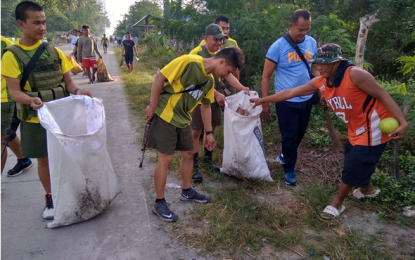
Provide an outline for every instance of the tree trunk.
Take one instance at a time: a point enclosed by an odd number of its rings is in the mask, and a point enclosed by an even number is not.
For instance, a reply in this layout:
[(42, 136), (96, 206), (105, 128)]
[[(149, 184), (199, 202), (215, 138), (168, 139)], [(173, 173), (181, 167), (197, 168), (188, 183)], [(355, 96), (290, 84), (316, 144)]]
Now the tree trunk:
[(364, 52), (368, 33), (368, 31), (372, 24), (373, 24), (379, 21), (380, 20), (375, 18), (377, 14), (372, 14), (374, 15), (367, 15), (363, 17), (360, 18), (360, 29), (358, 35), (356, 47), (355, 64), (358, 66), (363, 67)]

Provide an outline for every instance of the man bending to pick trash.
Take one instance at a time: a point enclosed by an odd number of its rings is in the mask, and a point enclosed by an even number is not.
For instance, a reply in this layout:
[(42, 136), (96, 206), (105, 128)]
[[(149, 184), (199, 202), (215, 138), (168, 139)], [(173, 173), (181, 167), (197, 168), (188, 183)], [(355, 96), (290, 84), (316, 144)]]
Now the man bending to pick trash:
[[(251, 100), (256, 106), (266, 102), (280, 102), (294, 97), (312, 94), (320, 90), (325, 99), (336, 115), (346, 123), (348, 128), (348, 139), (345, 144), (345, 157), (338, 196), (321, 212), (321, 217), (325, 219), (332, 219), (338, 217), (345, 209), (343, 202), (346, 197), (353, 187), (358, 187), (351, 195), (358, 199), (376, 197), (380, 192), (371, 183), (371, 177), (388, 141), (392, 139), (398, 140), (403, 138), (408, 128), (408, 125), (399, 107), (395, 102), (377, 82), (373, 76), (362, 68), (356, 66), (341, 55), (341, 49), (338, 45), (328, 43), (319, 48), (314, 62), (321, 76), (299, 87), (285, 90), (271, 96)], [(398, 128), (388, 135), (381, 132), (378, 125), (382, 119), (395, 117), (400, 124)]]
[(151, 95), (151, 102), (145, 111), (147, 123), (152, 119), (152, 124), (150, 128), (147, 147), (159, 150), (159, 158), (154, 175), (154, 180), (157, 198), (152, 212), (159, 216), (163, 221), (172, 222), (177, 220), (178, 216), (169, 209), (165, 200), (164, 195), (168, 167), (172, 161), (174, 151), (181, 151), (180, 171), (183, 183), (180, 201), (194, 201), (198, 203), (208, 203), (210, 198), (195, 191), (191, 186), (193, 163), (193, 143), (191, 130), (189, 125), (192, 120), (190, 114), (198, 104), (201, 104), (201, 113), (205, 131), (204, 144), (209, 151), (213, 150), (215, 146), (214, 134), (212, 130), (210, 104), (214, 102), (214, 89), (212, 73), (219, 77), (223, 77), (242, 67), (244, 63), (243, 53), (239, 48), (231, 47), (222, 50), (210, 59), (195, 55), (184, 55), (174, 60), (164, 67), (156, 76), (152, 86)]

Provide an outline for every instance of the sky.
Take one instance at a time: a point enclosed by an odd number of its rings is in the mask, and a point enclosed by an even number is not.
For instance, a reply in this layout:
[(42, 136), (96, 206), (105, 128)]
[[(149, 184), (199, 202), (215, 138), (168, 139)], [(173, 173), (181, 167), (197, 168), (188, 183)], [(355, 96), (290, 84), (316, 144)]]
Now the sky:
[(128, 12), (129, 5), (130, 7), (137, 0), (105, 0), (106, 4), (106, 8), (111, 24), (110, 28), (106, 28), (106, 34), (108, 35), (112, 35), (114, 31), (114, 27), (118, 24), (118, 21), (124, 19), (122, 16)]

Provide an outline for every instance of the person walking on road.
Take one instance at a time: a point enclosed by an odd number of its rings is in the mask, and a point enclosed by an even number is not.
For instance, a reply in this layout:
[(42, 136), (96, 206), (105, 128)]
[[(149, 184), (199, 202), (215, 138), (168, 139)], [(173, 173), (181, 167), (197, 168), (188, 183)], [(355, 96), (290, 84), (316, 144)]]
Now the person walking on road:
[[(296, 97), (307, 96), (320, 91), (327, 104), (334, 112), (348, 126), (348, 139), (345, 143), (345, 156), (339, 191), (337, 197), (321, 212), (321, 217), (325, 219), (332, 219), (337, 217), (346, 209), (343, 203), (345, 198), (349, 195), (358, 199), (375, 197), (381, 192), (371, 184), (371, 178), (388, 141), (392, 139), (402, 140), (408, 128), (408, 124), (397, 104), (377, 82), (375, 78), (367, 71), (355, 65), (342, 56), (340, 45), (330, 43), (322, 46), (318, 50), (316, 58), (312, 61), (316, 66), (320, 76), (299, 87), (283, 90), (276, 94), (258, 99), (251, 99), (255, 106), (271, 102), (281, 102)], [(399, 126), (389, 135), (381, 132), (379, 124), (382, 119), (394, 117), (399, 122)], [(359, 187), (350, 194), (353, 187)]]
[[(6, 130), (10, 125), (12, 120), (15, 107), (15, 103), (11, 98), (8, 90), (6, 81), (5, 77), (1, 74), (1, 150), (3, 151), (4, 147), (4, 143), (6, 135)], [(17, 158), (17, 163), (12, 169), (8, 171), (7, 176), (10, 177), (18, 176), (20, 174), (25, 170), (30, 168), (34, 165), (31, 159), (23, 156), (21, 150), (21, 142), (19, 136), (16, 135), (14, 139), (8, 143), (9, 147), (16, 156)], [(1, 56), (3, 56), (3, 50), (7, 47), (12, 46), (14, 43), (2, 36), (1, 37)], [(7, 159), (7, 150), (6, 148), (1, 161), (1, 173), (2, 173), (6, 163)]]
[[(72, 54), (75, 58), (76, 61), (76, 53), (77, 55), (76, 51), (74, 51), (76, 43), (79, 37), (78, 35), (78, 31), (77, 29), (73, 29), (73, 30), (67, 32), (66, 35), (70, 39), (71, 43), (71, 49), (73, 50), (73, 54)], [(73, 34), (70, 34), (71, 33)]]
[(126, 34), (126, 38), (123, 42), (122, 52), (122, 56), (126, 57), (125, 58), (125, 61), (129, 70), (129, 72), (130, 74), (133, 70), (134, 53), (135, 53), (137, 58), (139, 58), (135, 44), (136, 43), (132, 40), (131, 39), (131, 35), (128, 31)]
[[(36, 111), (43, 106), (43, 102), (49, 101), (65, 97), (69, 93), (75, 95), (86, 95), (93, 97), (92, 93), (86, 89), (81, 89), (72, 79), (69, 73), (72, 66), (66, 58), (62, 51), (50, 45), (43, 45), (42, 40), (46, 31), (46, 17), (42, 8), (36, 3), (29, 1), (23, 1), (18, 4), (15, 11), (16, 20), (22, 31), (22, 38), (14, 45), (7, 47), (1, 62), (2, 67), (1, 74), (5, 79), (12, 99), (18, 104), (17, 109), (17, 115), (20, 120), (21, 144), (23, 155), (30, 158), (37, 158), (39, 178), (43, 186), (46, 193), (45, 197), (46, 205), (42, 214), (43, 218), (50, 220), (54, 218), (54, 209), (51, 191), (47, 145), (46, 131), (39, 122)], [(32, 58), (39, 48), (45, 47), (24, 85), (24, 89), (20, 89), (21, 77), (26, 66), (27, 58)], [(54, 95), (43, 95), (43, 101), (39, 98), (41, 89), (43, 93), (48, 90), (53, 90)], [(50, 68), (53, 68), (53, 75)], [(30, 92), (31, 96), (26, 93)]]
[[(203, 182), (203, 177), (199, 161), (199, 149), (200, 137), (204, 128), (204, 125), (201, 112), (201, 105), (197, 105), (191, 114), (192, 120), (190, 124), (193, 140), (193, 171), (192, 180), (196, 182)], [(205, 44), (201, 46), (198, 46), (188, 54), (198, 55), (204, 58), (209, 58), (215, 55), (221, 49), (223, 41), (226, 37), (219, 25), (215, 24), (211, 24), (206, 27), (204, 36)], [(225, 102), (225, 94), (222, 83), (222, 78), (213, 73), (214, 81), (214, 94), (215, 100), (211, 105), (212, 130), (214, 131), (216, 127), (222, 125), (222, 113), (221, 106), (223, 106)], [(212, 152), (204, 146), (204, 160), (208, 167), (213, 170), (219, 172), (220, 168), (214, 163), (212, 156)], [(236, 78), (230, 72), (225, 78), (231, 82), (235, 89), (242, 91), (249, 91), (249, 88), (242, 86)]]
[(174, 152), (181, 151), (180, 169), (182, 181), (181, 201), (193, 201), (197, 203), (207, 203), (211, 200), (206, 196), (195, 191), (191, 186), (193, 145), (192, 136), (189, 125), (192, 119), (190, 113), (200, 102), (205, 129), (204, 145), (211, 151), (215, 146), (215, 142), (211, 122), (211, 113), (210, 104), (214, 102), (214, 84), (210, 73), (214, 73), (218, 76), (226, 76), (230, 72), (244, 65), (244, 57), (242, 51), (237, 48), (226, 48), (213, 57), (207, 59), (194, 55), (184, 55), (174, 60), (164, 67), (155, 77), (151, 91), (151, 101), (145, 112), (148, 124), (152, 120), (147, 147), (156, 149), (159, 153), (158, 162), (154, 174), (154, 180), (156, 192), (156, 200), (152, 211), (164, 221), (171, 222), (178, 220), (178, 216), (168, 208), (164, 195), (167, 174), (167, 170), (172, 161)]
[[(95, 79), (95, 74), (97, 70), (97, 63), (95, 53), (98, 54), (99, 58), (102, 59), (102, 57), (99, 51), (97, 46), (97, 42), (89, 34), (89, 25), (82, 25), (83, 32), (83, 36), (79, 38), (78, 45), (78, 62), (82, 61), (82, 67), (86, 69), (86, 72), (89, 79), (89, 83), (87, 84), (92, 84)], [(92, 76), (91, 72), (90, 68), (92, 68)]]
[(107, 54), (108, 41), (108, 37), (107, 39), (106, 35), (105, 33), (101, 39), (101, 42), (103, 46), (104, 53)]
[(117, 43), (117, 47), (121, 47), (122, 46), (121, 43), (122, 43), (121, 38), (122, 37), (118, 36)]
[[(270, 80), (273, 72), (275, 71), (275, 92), (277, 93), (285, 89), (291, 89), (302, 85), (310, 80), (310, 75), (308, 67), (311, 67), (311, 60), (314, 58), (317, 51), (317, 43), (313, 38), (307, 35), (311, 26), (311, 13), (307, 10), (301, 9), (294, 12), (289, 25), (290, 29), (288, 35), (296, 43), (306, 60), (304, 63), (296, 51), (284, 37), (280, 38), (272, 44), (267, 53), (263, 71), (261, 86), (262, 97), (268, 96)], [(294, 97), (282, 102), (275, 103), (276, 110), (278, 118), (278, 123), (281, 134), (282, 152), (276, 159), (284, 168), (285, 176), (285, 181), (287, 185), (297, 185), (296, 173), (297, 149), (306, 131), (310, 117), (311, 110), (313, 103), (312, 94), (299, 97)], [(263, 105), (262, 117), (265, 121), (270, 113), (270, 106), (266, 101)], [(308, 66), (304, 65), (307, 61)]]

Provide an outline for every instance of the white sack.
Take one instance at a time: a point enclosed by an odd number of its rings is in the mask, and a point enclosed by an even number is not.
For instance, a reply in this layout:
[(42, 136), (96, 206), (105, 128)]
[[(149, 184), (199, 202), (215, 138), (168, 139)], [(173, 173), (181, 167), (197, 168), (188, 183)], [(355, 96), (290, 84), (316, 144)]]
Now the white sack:
[(44, 103), (43, 107), (37, 111), (41, 125), (47, 130), (47, 140), (52, 197), (55, 211), (53, 222), (47, 224), (48, 229), (80, 222), (93, 218), (104, 211), (119, 192), (118, 184), (106, 146), (105, 112), (101, 100), (82, 95), (78, 95)]
[[(253, 104), (249, 104), (249, 99), (258, 97), (258, 93), (252, 90), (249, 96), (241, 92), (226, 98), (224, 114), (224, 139), (223, 166), (222, 171), (227, 174), (235, 177), (256, 179), (272, 181), (266, 159), (261, 126), (260, 115), (262, 111), (262, 106), (258, 106), (254, 109), (252, 109)], [(244, 116), (235, 112), (239, 106), (251, 113), (249, 116)]]

